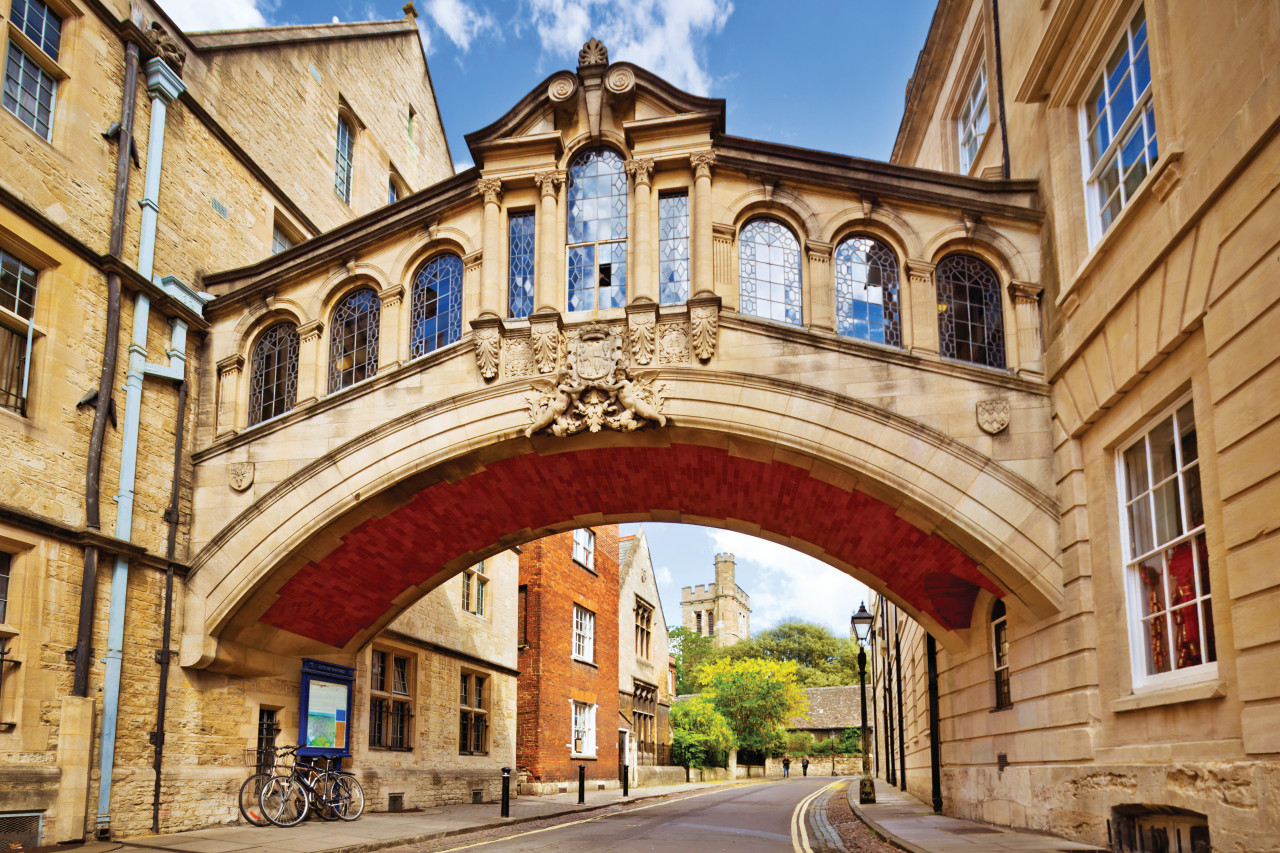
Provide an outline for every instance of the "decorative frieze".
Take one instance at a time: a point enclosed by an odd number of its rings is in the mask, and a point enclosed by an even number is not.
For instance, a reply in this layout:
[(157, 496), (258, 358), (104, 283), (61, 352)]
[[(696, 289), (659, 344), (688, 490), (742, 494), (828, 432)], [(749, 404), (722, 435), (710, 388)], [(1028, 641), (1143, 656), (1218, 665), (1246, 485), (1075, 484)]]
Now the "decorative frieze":
[(690, 362), (689, 347), (690, 339), (689, 324), (683, 319), (678, 320), (662, 322), (659, 333), (659, 363), (663, 365), (685, 364)]
[(640, 310), (628, 310), (628, 334), (632, 358), (637, 365), (648, 365), (652, 362), (655, 350), (656, 332), (656, 306), (648, 305), (635, 306)]

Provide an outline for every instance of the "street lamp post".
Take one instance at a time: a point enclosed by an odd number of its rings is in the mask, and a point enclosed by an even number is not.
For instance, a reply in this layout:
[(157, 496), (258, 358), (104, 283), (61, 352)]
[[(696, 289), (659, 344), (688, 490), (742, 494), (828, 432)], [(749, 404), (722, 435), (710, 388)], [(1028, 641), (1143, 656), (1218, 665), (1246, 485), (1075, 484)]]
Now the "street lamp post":
[(860, 780), (860, 803), (864, 804), (876, 802), (873, 778), (869, 774), (869, 762), (867, 750), (866, 681), (866, 659), (865, 644), (869, 636), (874, 617), (868, 612), (863, 601), (857, 613), (852, 616), (851, 621), (859, 643), (858, 659), (861, 691), (861, 721), (860, 748), (862, 755), (862, 776)]

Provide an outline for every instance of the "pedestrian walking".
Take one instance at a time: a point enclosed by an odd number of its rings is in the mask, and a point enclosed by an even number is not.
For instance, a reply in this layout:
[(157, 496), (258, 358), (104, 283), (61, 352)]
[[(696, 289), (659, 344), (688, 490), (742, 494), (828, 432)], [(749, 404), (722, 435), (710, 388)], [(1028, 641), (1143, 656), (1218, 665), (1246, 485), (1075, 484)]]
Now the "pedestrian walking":
[(807, 777), (807, 771), (810, 763), (807, 757), (802, 760), (802, 769), (803, 775)]
[(782, 760), (783, 777), (788, 778), (789, 776), (790, 758), (785, 756)]

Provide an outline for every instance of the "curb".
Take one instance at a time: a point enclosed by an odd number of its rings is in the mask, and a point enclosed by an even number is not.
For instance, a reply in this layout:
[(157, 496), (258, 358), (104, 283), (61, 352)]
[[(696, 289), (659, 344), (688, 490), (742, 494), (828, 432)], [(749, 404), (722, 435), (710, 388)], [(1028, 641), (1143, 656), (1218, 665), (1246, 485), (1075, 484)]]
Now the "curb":
[(855, 789), (850, 784), (846, 792), (846, 797), (851, 809), (860, 820), (888, 843), (910, 853), (931, 853), (931, 852), (908, 841), (887, 830), (879, 823), (868, 816), (859, 803), (857, 798), (853, 796)]
[[(807, 815), (812, 824), (815, 840), (820, 840), (824, 849), (835, 851), (844, 851), (848, 850), (833, 825), (826, 819), (826, 811), (827, 807), (833, 799), (840, 796), (842, 792), (838, 790), (833, 790), (825, 793), (813, 803)], [(843, 783), (847, 789), (850, 785), (847, 781)]]

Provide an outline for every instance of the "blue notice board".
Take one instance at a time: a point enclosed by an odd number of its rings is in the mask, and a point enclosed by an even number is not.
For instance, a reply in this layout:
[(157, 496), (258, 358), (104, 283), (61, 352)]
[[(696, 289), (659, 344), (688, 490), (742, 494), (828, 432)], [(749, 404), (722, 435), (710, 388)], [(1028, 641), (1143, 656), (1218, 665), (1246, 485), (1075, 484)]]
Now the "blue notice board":
[(300, 754), (349, 757), (352, 713), (352, 689), (356, 668), (305, 658), (302, 662), (299, 728)]

